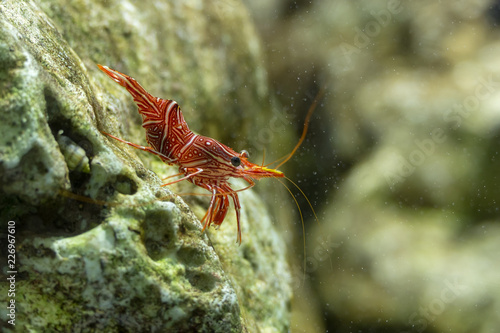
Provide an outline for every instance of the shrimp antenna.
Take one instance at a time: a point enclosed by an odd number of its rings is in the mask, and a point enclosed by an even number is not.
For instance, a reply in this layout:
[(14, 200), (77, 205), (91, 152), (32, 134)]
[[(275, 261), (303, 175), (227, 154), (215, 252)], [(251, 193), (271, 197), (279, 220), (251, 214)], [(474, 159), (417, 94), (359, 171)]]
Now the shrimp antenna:
[[(318, 224), (318, 226), (321, 226), (317, 215), (314, 209), (312, 204), (309, 199), (300, 187), (293, 181), (289, 178), (285, 176), (284, 178), (286, 179), (297, 188), (302, 195), (306, 200), (310, 208), (313, 213), (315, 219)], [(300, 217), (301, 217), (302, 223), (303, 233), (304, 231), (304, 224), (302, 214), (300, 211), (300, 207), (299, 209)], [(330, 256), (329, 255), (330, 266), (333, 272), (333, 264)], [(293, 195), (287, 187), (287, 189), (290, 193), (294, 199), (298, 206), (297, 200), (293, 196)], [(306, 260), (304, 260), (304, 277), (305, 275)], [(305, 232), (304, 234), (304, 257), (305, 255)], [(286, 187), (286, 185), (278, 179), (282, 184)]]
[[(288, 186), (283, 182), (280, 179), (276, 178), (287, 190), (290, 194), (295, 202), (298, 209), (301, 221), (303, 237), (303, 253), (304, 257), (303, 268), (304, 266), (303, 273), (303, 280), (305, 283), (306, 273), (306, 262), (307, 258), (306, 253), (306, 245), (305, 226), (302, 212), (301, 210), (297, 200)], [(296, 184), (292, 182), (295, 186), (297, 186)], [(285, 178), (289, 180), (286, 176)], [(303, 193), (300, 189), (299, 190)]]
[(308, 204), (312, 211), (316, 221), (319, 223), (319, 220), (315, 211), (312, 205), (312, 204), (301, 188), (294, 182), (289, 178), (285, 176), (284, 178), (286, 179), (296, 187), (300, 192), (306, 200)]
[[(298, 142), (292, 151), (288, 154), (284, 160), (275, 167), (275, 169), (277, 169), (282, 165), (284, 164), (292, 157), (303, 142), (307, 133), (311, 116), (317, 105), (317, 104), (324, 94), (325, 92), (325, 88), (321, 88), (317, 95), (316, 96), (307, 113), (305, 120), (302, 134)], [(285, 157), (283, 157), (273, 162), (269, 164), (271, 164), (275, 163), (275, 162), (280, 160)]]

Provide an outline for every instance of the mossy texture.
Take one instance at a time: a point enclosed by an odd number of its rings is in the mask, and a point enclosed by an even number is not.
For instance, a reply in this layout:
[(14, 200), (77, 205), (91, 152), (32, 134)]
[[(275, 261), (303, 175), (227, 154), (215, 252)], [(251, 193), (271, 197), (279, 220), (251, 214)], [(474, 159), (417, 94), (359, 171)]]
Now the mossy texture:
[[(0, 223), (3, 233), (9, 220), (16, 221), (17, 276), (16, 289), (17, 318), (15, 328), (2, 321), (3, 331), (59, 332), (285, 332), (289, 324), (290, 278), (284, 242), (275, 230), (263, 204), (256, 194), (249, 191), (241, 193), (243, 230), (243, 245), (237, 246), (235, 217), (232, 211), (218, 231), (203, 233), (198, 219), (192, 211), (202, 216), (207, 207), (206, 197), (191, 199), (189, 207), (167, 187), (162, 189), (160, 178), (152, 171), (167, 175), (177, 170), (106, 137), (99, 131), (107, 131), (142, 145), (144, 135), (136, 109), (128, 93), (98, 70), (95, 63), (104, 64), (133, 76), (156, 96), (176, 99), (182, 106), (190, 126), (202, 132), (236, 144), (255, 128), (267, 110), (258, 105), (268, 99), (265, 74), (261, 67), (259, 44), (245, 9), (239, 2), (148, 1), (3, 1), (0, 6)], [(4, 305), (7, 285), (3, 280), (0, 299)], [(217, 129), (204, 125), (209, 118), (211, 124), (225, 124)], [(236, 102), (226, 108), (224, 97)], [(2, 307), (0, 314), (3, 321), (7, 311)], [(237, 129), (239, 136), (224, 128)]]

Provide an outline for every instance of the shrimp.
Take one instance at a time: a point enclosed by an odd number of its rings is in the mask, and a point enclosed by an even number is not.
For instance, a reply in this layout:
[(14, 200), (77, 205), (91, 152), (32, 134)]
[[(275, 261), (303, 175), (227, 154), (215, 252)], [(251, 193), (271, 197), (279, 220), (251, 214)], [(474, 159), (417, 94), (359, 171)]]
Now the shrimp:
[[(146, 131), (146, 139), (149, 146), (143, 146), (124, 140), (105, 132), (101, 132), (112, 138), (136, 148), (156, 155), (165, 163), (178, 166), (179, 172), (176, 176), (183, 176), (171, 182), (161, 185), (165, 186), (186, 180), (211, 192), (211, 199), (207, 212), (201, 221), (203, 225), (203, 231), (212, 224), (219, 226), (224, 222), (229, 206), (229, 196), (232, 200), (235, 208), (237, 224), (237, 243), (241, 244), (242, 240), (240, 221), (240, 203), (237, 193), (255, 186), (255, 180), (263, 178), (281, 178), (285, 177), (284, 173), (278, 170), (251, 163), (248, 159), (248, 152), (244, 150), (239, 153), (214, 139), (193, 133), (189, 128), (178, 105), (175, 101), (152, 96), (134, 79), (124, 74), (105, 66), (97, 65), (101, 70), (126, 89), (132, 96), (142, 117), (142, 126)], [(229, 178), (243, 178), (249, 185), (239, 190), (232, 190)], [(287, 159), (289, 159), (298, 146), (294, 150)]]

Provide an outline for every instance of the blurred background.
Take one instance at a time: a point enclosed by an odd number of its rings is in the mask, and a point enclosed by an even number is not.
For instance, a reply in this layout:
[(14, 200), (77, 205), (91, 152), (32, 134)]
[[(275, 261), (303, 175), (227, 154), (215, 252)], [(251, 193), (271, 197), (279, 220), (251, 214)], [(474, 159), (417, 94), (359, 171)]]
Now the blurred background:
[[(500, 233), (499, 218), (500, 182), (498, 178), (500, 163), (500, 2), (489, 0), (435, 1), (368, 0), (364, 1), (333, 0), (327, 1), (247, 1), (250, 11), (261, 38), (270, 83), (283, 111), (278, 120), (269, 122), (270, 133), (279, 132), (281, 126), (293, 126), (299, 137), (305, 115), (318, 91), (325, 88), (325, 94), (314, 113), (306, 142), (293, 159), (284, 167), (291, 178), (297, 181), (317, 210), (320, 226), (306, 213), (307, 254), (306, 283), (295, 285), (292, 332), (500, 332)], [(256, 134), (255, 145), (266, 142), (266, 127)], [(294, 271), (294, 280), (301, 279), (302, 269), (299, 264)], [(302, 261), (300, 239), (295, 254)], [(298, 198), (301, 207), (308, 207), (304, 199)], [(289, 151), (296, 141), (291, 141), (284, 151)]]

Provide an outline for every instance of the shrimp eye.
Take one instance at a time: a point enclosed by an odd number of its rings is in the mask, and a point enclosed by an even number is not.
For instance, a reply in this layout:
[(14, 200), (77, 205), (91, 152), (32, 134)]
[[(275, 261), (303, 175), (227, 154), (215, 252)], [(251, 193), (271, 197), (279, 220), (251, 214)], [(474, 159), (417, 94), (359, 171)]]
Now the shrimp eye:
[(240, 156), (246, 158), (250, 157), (249, 156), (249, 155), (248, 151), (244, 150), (243, 149), (240, 153)]
[(231, 164), (236, 167), (238, 167), (241, 163), (241, 161), (239, 157), (235, 156), (231, 158)]

